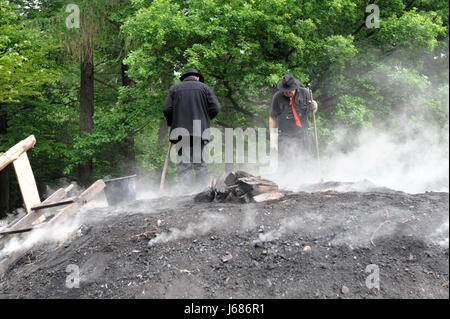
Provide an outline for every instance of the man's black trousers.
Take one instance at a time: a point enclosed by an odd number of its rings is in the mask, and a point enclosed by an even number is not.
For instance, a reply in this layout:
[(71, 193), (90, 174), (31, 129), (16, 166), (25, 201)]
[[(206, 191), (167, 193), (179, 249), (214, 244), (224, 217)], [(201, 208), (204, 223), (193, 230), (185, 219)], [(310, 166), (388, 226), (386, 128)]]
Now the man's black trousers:
[[(194, 186), (203, 187), (208, 184), (208, 172), (207, 155), (203, 154), (203, 151), (208, 142), (207, 140), (203, 140), (199, 137), (190, 136), (189, 138), (185, 137), (184, 141), (182, 140), (175, 144), (178, 156), (179, 163), (177, 164), (178, 172), (178, 177), (179, 183), (183, 186), (192, 187)], [(192, 171), (193, 169), (195, 173), (195, 183)]]

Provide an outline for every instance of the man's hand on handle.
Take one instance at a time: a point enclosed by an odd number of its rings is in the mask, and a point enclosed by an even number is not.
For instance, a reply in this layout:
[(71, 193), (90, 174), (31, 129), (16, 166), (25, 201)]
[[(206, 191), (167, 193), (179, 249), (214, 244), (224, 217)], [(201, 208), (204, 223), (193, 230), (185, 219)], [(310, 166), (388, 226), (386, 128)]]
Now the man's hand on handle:
[(318, 105), (316, 101), (314, 100), (312, 100), (311, 105), (311, 111), (314, 115), (316, 113), (318, 109)]
[(271, 150), (278, 151), (278, 132), (276, 123), (276, 119), (270, 116), (269, 119), (270, 138), (270, 146)]
[(278, 133), (276, 128), (270, 128), (270, 146), (271, 150), (278, 151)]

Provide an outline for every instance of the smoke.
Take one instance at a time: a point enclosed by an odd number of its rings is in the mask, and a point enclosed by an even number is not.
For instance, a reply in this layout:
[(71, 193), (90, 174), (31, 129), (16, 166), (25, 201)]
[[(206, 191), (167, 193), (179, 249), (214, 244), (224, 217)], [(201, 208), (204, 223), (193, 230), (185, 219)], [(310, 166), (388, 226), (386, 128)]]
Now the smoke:
[(289, 218), (285, 218), (280, 221), (280, 225), (278, 229), (272, 230), (266, 233), (260, 233), (257, 240), (256, 238), (252, 243), (254, 244), (268, 242), (272, 241), (277, 240), (289, 234), (295, 233), (299, 233), (303, 235), (309, 235), (313, 234), (317, 232), (321, 232), (324, 228), (324, 217), (316, 213), (308, 212), (302, 212), (301, 216), (297, 216)]
[(353, 140), (350, 150), (343, 150), (343, 145), (348, 144), (347, 140), (349, 135), (346, 129), (341, 128), (336, 139), (323, 153), (321, 157), (321, 172), (316, 157), (301, 161), (294, 151), (288, 164), (280, 164), (280, 170), (274, 176), (267, 176), (278, 183), (281, 188), (295, 191), (304, 190), (308, 184), (317, 183), (322, 177), (325, 181), (358, 182), (364, 181), (368, 189), (362, 188), (358, 191), (367, 191), (375, 186), (384, 187), (409, 193), (420, 193), (428, 191), (449, 192), (449, 134), (448, 129), (439, 129), (435, 127), (429, 127), (418, 132), (406, 128), (400, 136), (391, 132), (374, 128), (363, 128)]
[(285, 235), (299, 230), (303, 228), (305, 224), (305, 219), (301, 217), (294, 217), (292, 218), (286, 218), (281, 220), (279, 229), (273, 230), (266, 233), (260, 233), (257, 239), (252, 242), (253, 245), (260, 243), (268, 242), (280, 239)]
[(16, 209), (10, 213), (9, 212), (5, 218), (0, 220), (0, 228), (5, 227), (17, 221), (26, 215), (25, 209), (22, 208), (18, 208)]
[(28, 233), (26, 233), (21, 236), (17, 236), (13, 237), (8, 241), (0, 252), (0, 260), (18, 251), (26, 251), (40, 243), (52, 243), (67, 239), (73, 232), (81, 226), (81, 221), (79, 217), (70, 218), (54, 224), (44, 224), (43, 226), (39, 226), (35, 229)]
[[(53, 243), (62, 241), (68, 239), (82, 224), (90, 219), (89, 215), (82, 217), (84, 212), (94, 209), (99, 209), (108, 205), (103, 191), (97, 197), (82, 206), (73, 217), (64, 218), (55, 223), (46, 223), (36, 225), (32, 231), (13, 236), (8, 240), (0, 251), (0, 260), (17, 252), (24, 252), (32, 248), (36, 245), (43, 243)], [(66, 199), (72, 196), (77, 196), (85, 190), (75, 183), (68, 184), (65, 180), (56, 182), (53, 186), (47, 186), (43, 197), (47, 198), (60, 188), (67, 189)], [(14, 220), (6, 221), (7, 225), (12, 225), (15, 221), (19, 221), (27, 213), (22, 209), (18, 209), (15, 213)], [(46, 217), (51, 219), (53, 215), (59, 213), (59, 208), (50, 208), (45, 214)]]
[[(397, 209), (390, 207), (371, 211), (366, 213), (360, 212), (353, 214), (345, 213), (345, 220), (340, 214), (319, 214), (316, 212), (302, 212), (301, 215), (282, 219), (278, 228), (267, 232), (260, 233), (256, 239), (251, 242), (255, 245), (279, 240), (287, 236), (295, 234), (302, 237), (317, 238), (325, 237), (329, 239), (329, 244), (334, 246), (345, 245), (352, 247), (366, 247), (370, 245), (375, 245), (378, 239), (384, 237), (394, 235), (414, 236), (428, 242), (448, 247), (449, 225), (448, 216), (431, 216), (419, 223), (416, 223), (409, 210)], [(441, 221), (446, 218), (446, 221)]]
[(220, 214), (205, 214), (202, 216), (204, 219), (197, 223), (189, 223), (186, 228), (182, 230), (175, 228), (171, 228), (169, 232), (159, 234), (148, 243), (148, 246), (152, 246), (159, 243), (165, 243), (171, 241), (205, 235), (211, 231), (223, 228), (230, 220), (226, 217)]
[(436, 242), (443, 247), (448, 249), (449, 247), (449, 222), (448, 215), (446, 221), (439, 225), (438, 226), (430, 236), (433, 241)]
[[(343, 153), (336, 149), (331, 152), (332, 156), (323, 161), (324, 175), (328, 179), (342, 181), (355, 181), (367, 179), (378, 185), (411, 193), (419, 193), (427, 191), (443, 191), (448, 192), (449, 184), (449, 172), (448, 163), (449, 159), (448, 144), (448, 133), (435, 130), (431, 128), (414, 135), (412, 134), (400, 140), (386, 132), (368, 128), (362, 131), (357, 138), (355, 148), (347, 153)], [(445, 140), (441, 141), (444, 136)]]
[[(209, 182), (201, 185), (196, 184), (192, 186), (184, 185), (177, 182), (177, 178), (169, 177), (167, 174), (166, 176), (162, 193), (160, 189), (161, 176), (155, 173), (151, 174), (147, 172), (141, 172), (137, 179), (136, 186), (137, 191), (136, 198), (138, 200), (149, 200), (159, 198), (163, 196), (176, 198), (175, 197), (192, 195), (197, 193), (205, 189), (209, 184)], [(169, 165), (176, 165), (170, 162), (169, 162)]]
[(160, 196), (159, 187), (159, 183), (158, 178), (161, 179), (155, 174), (150, 174), (146, 172), (141, 172), (137, 175), (136, 186), (136, 200), (147, 200), (156, 198)]
[[(321, 160), (321, 172), (317, 161), (314, 142), (312, 146), (314, 157), (307, 159), (302, 158), (302, 150), (294, 146), (288, 146), (292, 149), (290, 159), (280, 165), (280, 171), (272, 178), (286, 189), (298, 191), (308, 183), (317, 183), (321, 178), (327, 181), (354, 182), (368, 180), (376, 185), (410, 193), (420, 193), (428, 191), (449, 191), (449, 122), (448, 64), (446, 70), (438, 70), (447, 74), (446, 83), (442, 74), (438, 75), (427, 69), (426, 75), (401, 67), (412, 61), (401, 62), (402, 57), (398, 55), (379, 59), (383, 65), (368, 74), (366, 80), (383, 95), (379, 104), (377, 113), (372, 114), (369, 105), (359, 105), (362, 109), (346, 109), (344, 104), (354, 102), (352, 99), (339, 101), (342, 113), (340, 119), (330, 119), (323, 128), (319, 120), (318, 129), (326, 131), (327, 136), (319, 140)], [(360, 128), (352, 127), (352, 116), (356, 118), (356, 123), (361, 123), (362, 114), (367, 115), (370, 119)], [(346, 126), (339, 122), (349, 121)]]
[[(324, 128), (324, 122), (318, 122), (319, 128), (328, 137), (319, 137), (320, 153), (320, 171), (313, 143), (312, 147), (314, 156), (308, 159), (302, 158), (302, 150), (294, 146), (287, 146), (292, 149), (289, 160), (281, 164), (277, 173), (266, 177), (277, 182), (282, 189), (296, 191), (316, 191), (328, 189), (364, 192), (390, 189), (415, 194), (429, 191), (449, 193), (449, 123), (448, 62), (442, 64), (444, 69), (417, 71), (407, 66), (416, 63), (410, 60), (401, 62), (406, 59), (401, 54), (395, 54), (390, 57), (382, 57), (373, 51), (373, 57), (378, 56), (381, 67), (363, 75), (356, 69), (354, 73), (366, 81), (384, 96), (379, 96), (379, 105), (375, 105), (379, 113), (375, 113), (370, 121), (370, 125), (366, 122), (362, 128), (340, 125), (335, 124), (354, 115), (356, 118), (362, 114), (349, 114), (345, 108), (340, 120), (331, 119)], [(260, 234), (254, 243), (260, 243), (279, 239), (289, 234), (319, 237), (326, 233), (330, 238), (330, 244), (338, 245), (363, 246), (375, 244), (380, 237), (396, 234), (412, 235), (433, 243), (448, 248), (448, 213), (439, 211), (418, 220), (410, 220), (411, 210), (390, 208), (357, 215), (347, 213), (343, 216), (325, 216), (324, 222), (319, 226), (312, 216), (305, 215), (281, 221), (279, 229)], [(369, 105), (360, 105), (364, 112), (370, 115)], [(357, 97), (359, 92), (353, 92)]]
[(240, 228), (242, 232), (243, 231), (247, 231), (251, 229), (254, 229), (257, 225), (256, 219), (258, 214), (255, 210), (249, 209), (247, 208), (245, 212), (244, 213), (244, 217)]

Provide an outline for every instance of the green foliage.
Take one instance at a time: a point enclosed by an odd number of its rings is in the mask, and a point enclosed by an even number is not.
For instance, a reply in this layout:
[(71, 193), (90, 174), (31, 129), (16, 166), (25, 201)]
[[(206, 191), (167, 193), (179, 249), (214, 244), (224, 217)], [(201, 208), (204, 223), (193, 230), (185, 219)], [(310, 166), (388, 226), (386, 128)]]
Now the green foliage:
[(382, 20), (380, 30), (374, 37), (375, 41), (381, 44), (389, 44), (384, 46), (387, 50), (392, 50), (392, 48), (403, 47), (410, 49), (416, 49), (420, 47), (424, 47), (430, 50), (434, 49), (438, 43), (437, 36), (445, 32), (445, 28), (442, 27), (442, 18), (434, 12), (418, 12), (415, 10), (406, 12), (399, 17), (395, 15)]
[(332, 119), (336, 126), (341, 126), (353, 131), (356, 131), (362, 127), (371, 126), (371, 117), (372, 113), (371, 110), (366, 107), (365, 100), (360, 97), (356, 97), (349, 95), (343, 95), (339, 97), (339, 101), (337, 105), (334, 109), (332, 113), (333, 118)]
[[(310, 2), (300, 5), (295, 1), (215, 1), (193, 0), (184, 2), (160, 1), (133, 1), (138, 11), (125, 22), (122, 29), (133, 49), (125, 62), (130, 66), (129, 74), (137, 83), (137, 89), (159, 97), (162, 102), (170, 85), (177, 81), (177, 75), (189, 66), (200, 69), (219, 97), (224, 109), (215, 123), (230, 126), (265, 126), (274, 86), (285, 73), (294, 73), (303, 83), (312, 82), (319, 102), (320, 136), (330, 137), (337, 127), (345, 126), (353, 132), (370, 125), (387, 125), (393, 113), (404, 111), (412, 96), (434, 111), (435, 117), (446, 123), (445, 102), (437, 105), (425, 97), (432, 84), (424, 74), (423, 57), (429, 53), (433, 57), (448, 29), (448, 11), (435, 2), (421, 2), (418, 7), (407, 7), (411, 4), (398, 0), (380, 1), (381, 27), (377, 29), (364, 28), (366, 1), (340, 1)], [(148, 104), (154, 115), (161, 111), (161, 104)], [(448, 72), (442, 79), (448, 82)]]
[(5, 0), (0, 0), (0, 7), (0, 103), (17, 102), (19, 97), (39, 95), (38, 86), (55, 79), (55, 73), (47, 58), (51, 51), (55, 49), (50, 43), (45, 43), (45, 39), (42, 32), (29, 28), (20, 23), (16, 23), (18, 16), (9, 3)]

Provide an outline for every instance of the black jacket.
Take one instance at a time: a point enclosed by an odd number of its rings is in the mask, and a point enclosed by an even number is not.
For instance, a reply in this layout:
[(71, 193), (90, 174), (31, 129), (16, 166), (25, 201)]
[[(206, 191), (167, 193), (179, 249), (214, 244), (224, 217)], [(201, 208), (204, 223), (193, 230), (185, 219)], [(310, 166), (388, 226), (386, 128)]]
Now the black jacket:
[(284, 135), (295, 135), (303, 133), (308, 130), (309, 126), (307, 113), (311, 111), (309, 103), (309, 94), (307, 89), (303, 88), (299, 88), (293, 98), (294, 107), (301, 123), (302, 127), (297, 127), (290, 103), (290, 99), (283, 94), (283, 92), (279, 91), (274, 95), (272, 102), (271, 112), (270, 116), (276, 120), (277, 118), (279, 134)]
[[(199, 136), (198, 132), (193, 132), (193, 120), (201, 120), (201, 135), (205, 129), (210, 128), (210, 122), (220, 111), (220, 105), (216, 96), (212, 89), (205, 84), (192, 78), (187, 78), (180, 83), (171, 88), (165, 102), (163, 111), (168, 125), (171, 127), (171, 132), (176, 128), (186, 128), (190, 136)], [(171, 138), (172, 143), (177, 140)]]

